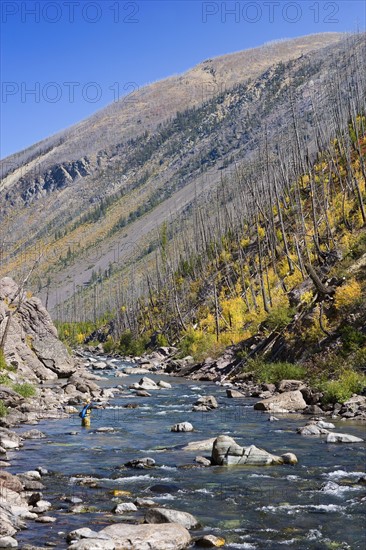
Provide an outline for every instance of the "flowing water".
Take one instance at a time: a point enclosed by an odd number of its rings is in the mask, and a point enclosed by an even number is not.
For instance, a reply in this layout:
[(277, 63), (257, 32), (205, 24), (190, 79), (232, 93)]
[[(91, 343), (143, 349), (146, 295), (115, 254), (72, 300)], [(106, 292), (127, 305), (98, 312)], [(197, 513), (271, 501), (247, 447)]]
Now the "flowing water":
[[(81, 428), (78, 415), (64, 419), (43, 421), (37, 427), (47, 435), (46, 439), (26, 441), (22, 451), (12, 454), (12, 472), (22, 472), (40, 466), (47, 468), (51, 474), (42, 478), (47, 487), (43, 492), (44, 498), (52, 502), (54, 508), (48, 513), (58, 519), (54, 524), (28, 523), (28, 529), (19, 533), (18, 542), (52, 546), (58, 549), (66, 548), (65, 535), (71, 530), (82, 527), (90, 527), (97, 530), (116, 521), (132, 522), (142, 518), (143, 510), (117, 517), (111, 513), (114, 504), (139, 497), (152, 498), (161, 505), (190, 512), (199, 519), (203, 527), (192, 534), (212, 533), (227, 539), (226, 549), (238, 548), (272, 550), (283, 548), (314, 550), (344, 548), (355, 550), (366, 548), (365, 508), (365, 485), (355, 483), (365, 471), (365, 444), (327, 445), (323, 438), (308, 438), (296, 434), (296, 428), (306, 423), (307, 418), (299, 415), (280, 416), (278, 422), (269, 422), (267, 414), (253, 410), (254, 399), (227, 399), (225, 388), (211, 383), (198, 383), (183, 379), (148, 375), (152, 378), (168, 380), (174, 387), (152, 392), (152, 398), (116, 397), (108, 409), (92, 411), (91, 428)], [(254, 444), (276, 454), (293, 451), (300, 461), (297, 466), (250, 467), (246, 466), (190, 468), (196, 455), (209, 455), (209, 451), (185, 452), (180, 448), (191, 441), (214, 437), (220, 434), (229, 434), (241, 445)], [(206, 413), (191, 412), (192, 405), (199, 396), (215, 394), (220, 408)], [(125, 462), (136, 457), (152, 457), (156, 462), (156, 468), (140, 470), (122, 468)], [(365, 438), (365, 426), (347, 421), (335, 424), (337, 430)], [(100, 384), (106, 387), (132, 383), (142, 377), (115, 378), (112, 374)], [(171, 433), (171, 425), (181, 421), (190, 421), (196, 429), (194, 433)], [(83, 500), (83, 513), (70, 513), (72, 505), (64, 498), (77, 497)], [(138, 403), (138, 409), (127, 409), (122, 406), (128, 402)], [(114, 432), (95, 432), (98, 427), (114, 427)], [(130, 492), (131, 496), (113, 496), (117, 490)], [(128, 363), (119, 363), (121, 370)]]

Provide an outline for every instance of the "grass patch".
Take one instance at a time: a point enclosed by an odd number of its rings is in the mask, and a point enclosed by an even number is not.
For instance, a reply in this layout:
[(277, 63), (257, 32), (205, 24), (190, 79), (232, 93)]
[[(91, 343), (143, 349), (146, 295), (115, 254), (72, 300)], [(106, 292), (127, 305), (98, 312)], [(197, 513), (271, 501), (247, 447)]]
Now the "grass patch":
[(266, 362), (259, 358), (248, 360), (247, 366), (245, 370), (249, 372), (253, 372), (257, 382), (266, 383), (277, 383), (285, 379), (290, 379), (303, 380), (306, 374), (306, 370), (303, 366), (285, 362), (276, 362), (272, 363)]
[(366, 376), (363, 374), (351, 369), (345, 369), (336, 380), (328, 380), (321, 383), (319, 389), (324, 393), (323, 400), (324, 403), (337, 403), (335, 402), (343, 403), (349, 399), (354, 394), (360, 394), (366, 386)]
[(0, 371), (7, 370), (8, 366), (5, 360), (5, 357), (2, 349), (0, 349)]
[(2, 400), (0, 400), (0, 418), (1, 418), (5, 417), (8, 413), (8, 409), (7, 408)]
[(19, 384), (14, 384), (12, 387), (18, 394), (25, 398), (31, 397), (35, 396), (36, 392), (36, 391), (35, 387), (31, 384), (26, 382), (24, 383)]

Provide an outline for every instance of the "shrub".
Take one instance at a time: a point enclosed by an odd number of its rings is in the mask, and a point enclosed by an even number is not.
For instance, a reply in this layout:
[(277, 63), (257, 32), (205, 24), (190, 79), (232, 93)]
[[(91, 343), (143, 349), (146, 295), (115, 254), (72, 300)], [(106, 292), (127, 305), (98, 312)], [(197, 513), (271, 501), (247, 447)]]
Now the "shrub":
[(20, 395), (25, 398), (32, 397), (36, 394), (36, 391), (35, 387), (31, 384), (26, 382), (19, 384), (15, 384), (12, 386), (14, 390), (15, 391)]
[(184, 337), (180, 343), (181, 356), (183, 357), (189, 355), (193, 356), (196, 361), (202, 361), (207, 357), (217, 357), (223, 350), (225, 346), (221, 342), (217, 342), (216, 335), (212, 333), (206, 332), (200, 329), (194, 329), (191, 327), (184, 333)]
[(8, 367), (6, 361), (5, 362), (5, 357), (2, 349), (0, 349), (0, 371), (7, 370)]
[(11, 380), (8, 375), (4, 373), (5, 374), (0, 374), (0, 385), (10, 386), (11, 384)]
[(265, 322), (266, 326), (271, 330), (279, 329), (280, 330), (286, 327), (291, 321), (295, 311), (291, 308), (278, 306), (271, 310)]
[(103, 344), (103, 348), (105, 352), (106, 353), (110, 353), (114, 351), (116, 346), (116, 345), (113, 339), (109, 337), (105, 343)]
[(335, 296), (335, 305), (338, 310), (348, 310), (359, 302), (362, 295), (362, 290), (360, 284), (354, 279), (350, 279), (347, 283), (340, 287), (336, 289)]
[(8, 412), (8, 410), (3, 401), (1, 399), (0, 401), (0, 418), (2, 418), (6, 416)]
[(269, 383), (276, 383), (286, 379), (304, 379), (307, 370), (301, 366), (286, 362), (282, 362), (268, 363), (259, 358), (255, 359), (250, 359), (248, 362), (248, 370), (255, 373), (254, 375), (258, 382)]
[(346, 326), (341, 329), (341, 334), (343, 349), (348, 352), (357, 351), (366, 341), (366, 336), (361, 331), (354, 328), (350, 326)]
[(150, 339), (148, 335), (143, 335), (137, 338), (136, 339), (130, 331), (126, 331), (121, 335), (118, 347), (118, 351), (123, 355), (127, 355), (140, 356), (146, 351), (146, 347)]
[(326, 381), (321, 388), (324, 394), (323, 399), (324, 403), (337, 403), (335, 402), (343, 403), (349, 399), (354, 393), (361, 393), (366, 385), (366, 376), (351, 369), (345, 369), (340, 376), (336, 380)]

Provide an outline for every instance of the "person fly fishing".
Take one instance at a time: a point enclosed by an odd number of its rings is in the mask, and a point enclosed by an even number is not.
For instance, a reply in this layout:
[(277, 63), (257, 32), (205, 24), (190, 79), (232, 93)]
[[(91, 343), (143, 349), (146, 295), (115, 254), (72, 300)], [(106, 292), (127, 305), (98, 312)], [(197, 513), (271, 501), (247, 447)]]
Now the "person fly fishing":
[(91, 417), (90, 419), (92, 406), (91, 399), (87, 397), (85, 404), (83, 408), (79, 414), (80, 419), (81, 417), (81, 422), (82, 426), (86, 427), (90, 427)]

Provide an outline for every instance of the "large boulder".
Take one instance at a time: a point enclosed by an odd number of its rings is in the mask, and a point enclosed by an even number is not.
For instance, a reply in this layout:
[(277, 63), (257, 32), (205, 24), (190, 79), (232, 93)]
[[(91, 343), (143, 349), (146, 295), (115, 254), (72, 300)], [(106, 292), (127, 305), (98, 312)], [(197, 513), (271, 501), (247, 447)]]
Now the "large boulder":
[(192, 409), (192, 411), (199, 411), (206, 412), (210, 410), (218, 408), (218, 404), (216, 399), (214, 396), (210, 395), (208, 396), (204, 396), (199, 398), (195, 403)]
[(252, 465), (268, 465), (288, 463), (289, 462), (282, 457), (274, 455), (264, 450), (251, 445), (247, 447), (243, 447), (237, 444), (233, 438), (225, 435), (221, 435), (214, 441), (211, 458), (212, 464), (219, 465), (239, 465), (243, 464)]
[(171, 523), (154, 525), (148, 524), (139, 525), (117, 524), (108, 526), (99, 532), (104, 534), (114, 541), (116, 550), (181, 550), (188, 547), (191, 541), (191, 537), (188, 531), (181, 524)]
[(10, 277), (0, 278), (0, 337), (6, 325), (5, 319), (13, 310), (12, 302), (17, 305), (20, 298), (22, 303), (12, 317), (4, 350), (7, 362), (16, 367), (19, 373), (30, 381), (45, 380), (50, 380), (69, 376), (75, 369), (73, 362), (66, 348), (58, 338), (57, 331), (50, 316), (39, 299), (24, 291), (19, 292), (19, 287)]
[(7, 450), (8, 449), (10, 450), (17, 449), (22, 445), (22, 441), (21, 437), (14, 432), (5, 428), (0, 428), (0, 447), (1, 447)]
[(190, 513), (164, 508), (156, 507), (148, 510), (145, 515), (145, 521), (150, 524), (173, 523), (179, 524), (188, 529), (192, 529), (198, 527), (199, 523), (195, 517)]
[(283, 413), (299, 411), (304, 410), (307, 406), (307, 405), (300, 390), (291, 391), (282, 393), (276, 396), (271, 397), (255, 403), (254, 408), (257, 410), (266, 411), (276, 413)]

